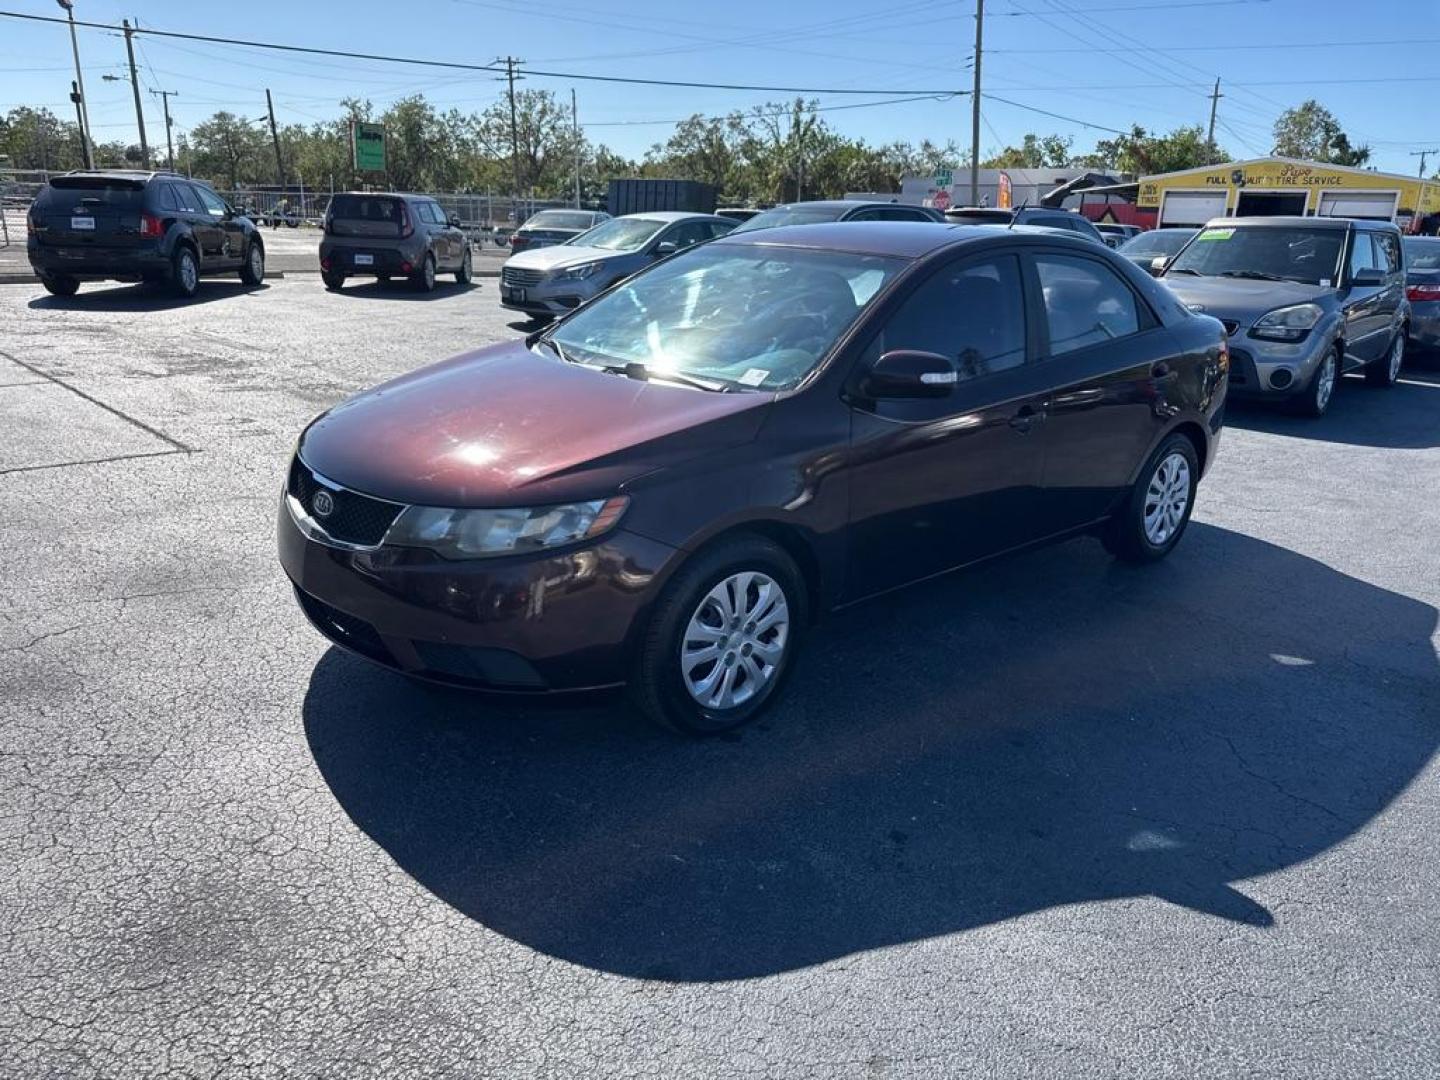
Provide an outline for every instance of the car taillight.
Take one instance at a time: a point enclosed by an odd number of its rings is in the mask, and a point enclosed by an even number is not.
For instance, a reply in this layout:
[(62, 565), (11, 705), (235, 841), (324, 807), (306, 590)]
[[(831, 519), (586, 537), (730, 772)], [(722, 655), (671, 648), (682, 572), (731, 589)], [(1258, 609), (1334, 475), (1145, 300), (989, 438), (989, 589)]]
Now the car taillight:
[(1407, 287), (1406, 294), (1408, 299), (1413, 302), (1427, 302), (1440, 301), (1440, 283), (1413, 285)]
[(412, 236), (414, 230), (406, 206), (402, 202), (401, 207), (401, 238)]
[(141, 213), (140, 220), (139, 236), (144, 237), (161, 237), (164, 233), (163, 223), (159, 217), (146, 213)]
[(524, 247), (528, 243), (527, 239), (522, 237), (517, 234), (511, 234), (510, 243), (513, 251)]

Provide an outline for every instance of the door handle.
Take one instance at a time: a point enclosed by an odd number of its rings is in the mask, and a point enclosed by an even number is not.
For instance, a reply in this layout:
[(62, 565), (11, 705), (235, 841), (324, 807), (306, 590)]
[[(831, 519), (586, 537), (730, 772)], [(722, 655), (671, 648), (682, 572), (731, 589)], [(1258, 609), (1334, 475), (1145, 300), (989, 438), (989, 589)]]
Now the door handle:
[(1153, 378), (1160, 379), (1165, 378), (1171, 374), (1171, 370), (1168, 364), (1164, 361), (1160, 361), (1153, 365), (1151, 369), (1151, 374)]
[(1027, 404), (1021, 407), (1009, 418), (1008, 423), (1015, 430), (1023, 434), (1030, 431), (1035, 420), (1039, 418), (1040, 414), (1033, 406)]

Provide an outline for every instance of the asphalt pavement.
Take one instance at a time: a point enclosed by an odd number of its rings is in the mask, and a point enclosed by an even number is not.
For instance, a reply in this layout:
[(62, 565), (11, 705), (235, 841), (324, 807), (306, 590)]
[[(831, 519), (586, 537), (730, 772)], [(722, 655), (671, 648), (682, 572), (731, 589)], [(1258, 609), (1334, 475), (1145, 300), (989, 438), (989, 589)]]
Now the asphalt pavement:
[(419, 686), (332, 649), (302, 618), (274, 556), (274, 518), (288, 455), (305, 421), (353, 392), (422, 363), (517, 334), (488, 281), (421, 294), (365, 284), (331, 295), (310, 277), (253, 288), (215, 280), (188, 305), (133, 287), (86, 286), (75, 300), (49, 298), (32, 285), (0, 285), (0, 942), (0, 1077), (1099, 1077), (1434, 1078), (1440, 1057), (1440, 766), (1440, 570), (1440, 369), (1414, 369), (1389, 392), (1347, 379), (1321, 422), (1234, 408), (1188, 535), (1167, 562), (1140, 569), (1114, 564), (1094, 541), (1076, 540), (856, 607), (816, 630), (780, 708), (733, 737), (695, 742), (653, 730), (616, 700), (517, 705)]

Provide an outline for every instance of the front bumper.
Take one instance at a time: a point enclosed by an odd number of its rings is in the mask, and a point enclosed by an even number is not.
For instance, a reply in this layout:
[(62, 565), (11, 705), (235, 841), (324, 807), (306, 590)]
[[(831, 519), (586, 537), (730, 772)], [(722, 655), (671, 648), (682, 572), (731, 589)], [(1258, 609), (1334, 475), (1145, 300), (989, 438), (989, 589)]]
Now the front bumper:
[(536, 284), (523, 285), (506, 283), (502, 273), (500, 288), (501, 307), (531, 314), (558, 316), (565, 315), (600, 292), (599, 283), (592, 278), (576, 280), (554, 280), (547, 278)]
[(1312, 332), (1304, 341), (1296, 343), (1273, 342), (1250, 337), (1245, 327), (1239, 327), (1230, 336), (1230, 356), (1229, 393), (1232, 397), (1247, 399), (1279, 399), (1292, 397), (1304, 391), (1331, 343), (1328, 335)]
[(641, 625), (661, 573), (676, 553), (674, 548), (620, 530), (591, 545), (553, 553), (456, 562), (416, 549), (382, 546), (367, 550), (331, 546), (306, 534), (291, 496), (282, 496), (278, 519), (278, 555), (308, 618), (329, 640), (384, 666), (433, 681), (470, 688), (532, 693), (603, 688), (625, 682), (632, 631)]

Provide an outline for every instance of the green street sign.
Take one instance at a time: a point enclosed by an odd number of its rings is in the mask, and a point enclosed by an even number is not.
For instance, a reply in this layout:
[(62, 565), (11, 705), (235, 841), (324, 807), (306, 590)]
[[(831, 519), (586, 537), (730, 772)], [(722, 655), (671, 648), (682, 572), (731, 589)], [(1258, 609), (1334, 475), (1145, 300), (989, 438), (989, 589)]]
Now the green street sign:
[(953, 176), (951, 170), (938, 171), (934, 178), (934, 186), (937, 188), (948, 188), (952, 186)]
[(385, 130), (382, 124), (362, 122), (352, 122), (351, 129), (352, 150), (355, 172), (386, 172), (385, 141)]

